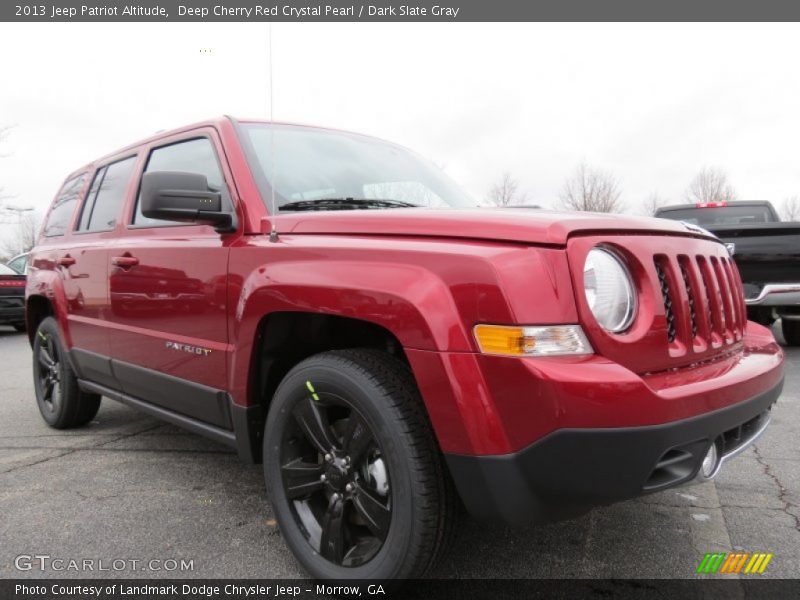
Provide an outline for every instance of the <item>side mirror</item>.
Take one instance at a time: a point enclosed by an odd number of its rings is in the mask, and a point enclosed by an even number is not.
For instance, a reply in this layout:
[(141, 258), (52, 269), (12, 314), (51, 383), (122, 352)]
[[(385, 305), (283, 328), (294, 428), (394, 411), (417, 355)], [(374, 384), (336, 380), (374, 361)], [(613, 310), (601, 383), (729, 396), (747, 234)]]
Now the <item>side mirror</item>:
[(222, 211), (222, 198), (220, 193), (209, 189), (207, 179), (204, 175), (198, 173), (163, 171), (146, 173), (142, 177), (140, 202), (142, 214), (149, 218), (184, 222), (205, 223), (214, 225), (218, 231), (230, 231), (233, 227), (233, 214)]

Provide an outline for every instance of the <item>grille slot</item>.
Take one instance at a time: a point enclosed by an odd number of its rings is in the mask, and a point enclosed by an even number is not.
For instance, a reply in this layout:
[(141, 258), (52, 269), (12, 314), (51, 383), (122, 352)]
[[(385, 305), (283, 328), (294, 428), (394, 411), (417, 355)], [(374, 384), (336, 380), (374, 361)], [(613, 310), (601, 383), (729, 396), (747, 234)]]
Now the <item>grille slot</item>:
[(736, 268), (734, 263), (729, 259), (721, 259), (722, 268), (725, 274), (731, 296), (733, 318), (734, 322), (733, 328), (734, 336), (737, 340), (742, 338), (746, 321), (745, 312), (742, 308), (742, 302), (743, 292), (736, 274)]
[(694, 290), (694, 286), (690, 280), (688, 269), (688, 258), (683, 256), (679, 258), (679, 264), (687, 295), (691, 325), (691, 334), (693, 339), (697, 337), (698, 330), (696, 306)]
[(667, 277), (666, 271), (662, 263), (664, 257), (656, 257), (654, 261), (664, 304), (667, 329), (667, 338), (670, 343), (675, 341), (677, 334), (675, 322), (675, 318), (669, 284)]
[(712, 279), (710, 265), (703, 255), (696, 258), (701, 275), (705, 297), (705, 303), (707, 310), (707, 317), (710, 329), (712, 340), (716, 336), (721, 340), (722, 329), (720, 304), (717, 289)]
[(730, 296), (720, 262), (716, 257), (712, 257), (711, 260), (714, 275), (717, 281), (717, 292), (722, 310), (723, 335), (728, 341), (728, 334), (733, 332), (732, 303), (732, 297)]

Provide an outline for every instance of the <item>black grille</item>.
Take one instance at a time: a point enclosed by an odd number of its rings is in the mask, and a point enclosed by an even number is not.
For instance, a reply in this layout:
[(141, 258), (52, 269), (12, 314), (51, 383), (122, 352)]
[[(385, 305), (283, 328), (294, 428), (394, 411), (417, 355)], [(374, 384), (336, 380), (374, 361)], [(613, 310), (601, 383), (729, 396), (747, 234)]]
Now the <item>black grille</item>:
[(698, 330), (697, 323), (697, 319), (695, 302), (693, 289), (685, 262), (681, 259), (680, 263), (680, 267), (684, 283), (688, 298), (688, 303), (690, 312), (691, 328), (692, 337), (696, 339)]
[(665, 314), (667, 325), (667, 331), (668, 341), (671, 343), (675, 341), (676, 337), (675, 319), (666, 272), (658, 259), (656, 259), (655, 264), (665, 308)]
[(728, 454), (737, 450), (743, 445), (750, 442), (754, 436), (764, 424), (768, 418), (768, 412), (765, 412), (739, 426), (727, 431), (723, 433), (722, 438), (723, 446), (722, 450), (724, 454)]

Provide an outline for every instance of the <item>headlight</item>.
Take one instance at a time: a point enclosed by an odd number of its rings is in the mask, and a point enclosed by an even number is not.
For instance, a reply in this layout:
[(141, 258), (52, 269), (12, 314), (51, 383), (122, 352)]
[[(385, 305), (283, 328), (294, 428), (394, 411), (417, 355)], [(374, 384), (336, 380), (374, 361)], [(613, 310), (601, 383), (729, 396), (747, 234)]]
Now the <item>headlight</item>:
[(594, 316), (603, 328), (611, 332), (618, 333), (627, 329), (631, 324), (634, 318), (636, 310), (636, 297), (634, 288), (628, 271), (621, 261), (613, 252), (600, 248), (594, 248), (588, 253), (584, 267), (584, 289), (587, 302)]

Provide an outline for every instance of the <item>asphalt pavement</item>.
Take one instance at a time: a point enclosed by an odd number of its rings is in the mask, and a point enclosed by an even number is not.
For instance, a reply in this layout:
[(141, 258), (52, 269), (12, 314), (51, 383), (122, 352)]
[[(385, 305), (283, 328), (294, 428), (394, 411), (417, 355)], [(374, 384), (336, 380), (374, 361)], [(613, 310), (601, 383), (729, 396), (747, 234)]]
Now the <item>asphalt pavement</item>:
[[(261, 466), (244, 466), (230, 449), (105, 399), (95, 420), (85, 428), (63, 432), (48, 428), (39, 416), (32, 387), (31, 354), (25, 335), (0, 326), (0, 577), (103, 577), (292, 578), (305, 576), (281, 539), (264, 487)], [(433, 576), (445, 578), (692, 578), (705, 552), (771, 552), (775, 555), (762, 577), (798, 577), (800, 566), (800, 348), (787, 348), (787, 378), (784, 394), (775, 409), (771, 426), (755, 447), (726, 463), (716, 481), (682, 487), (596, 510), (578, 520), (521, 528), (463, 522), (453, 549)], [(94, 571), (72, 569), (71, 561), (91, 561)]]

